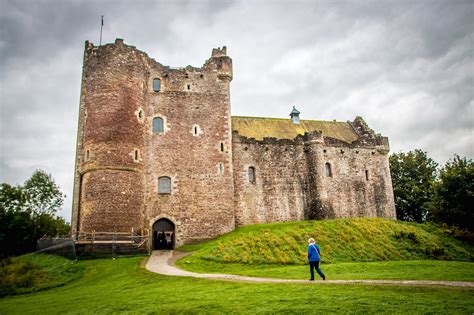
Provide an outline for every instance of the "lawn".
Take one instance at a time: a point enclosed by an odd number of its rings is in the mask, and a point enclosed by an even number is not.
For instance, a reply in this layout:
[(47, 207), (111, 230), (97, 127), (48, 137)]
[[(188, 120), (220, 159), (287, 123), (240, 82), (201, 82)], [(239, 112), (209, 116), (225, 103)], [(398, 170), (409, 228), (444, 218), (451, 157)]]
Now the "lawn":
[(230, 313), (322, 313), (326, 312), (355, 313), (451, 313), (468, 314), (474, 312), (474, 290), (457, 288), (407, 287), (364, 285), (273, 284), (245, 283), (209, 280), (181, 277), (169, 277), (151, 273), (140, 266), (144, 257), (86, 260), (76, 263), (85, 271), (81, 278), (68, 283), (63, 286), (33, 293), (0, 298), (0, 314), (103, 314), (126, 313), (143, 314), (174, 313), (209, 313), (213, 314)]
[[(416, 260), (412, 261), (393, 261), (322, 264), (321, 267), (327, 278), (333, 280), (354, 280), (361, 279), (384, 280), (440, 280), (463, 281), (474, 281), (474, 263), (469, 262), (449, 261), (423, 260)], [(182, 259), (177, 262), (177, 266), (185, 270), (203, 273), (219, 273), (241, 275), (245, 276), (287, 279), (305, 279), (309, 277), (309, 265), (272, 265), (258, 264), (254, 265), (242, 264), (221, 263), (205, 260), (191, 255)]]

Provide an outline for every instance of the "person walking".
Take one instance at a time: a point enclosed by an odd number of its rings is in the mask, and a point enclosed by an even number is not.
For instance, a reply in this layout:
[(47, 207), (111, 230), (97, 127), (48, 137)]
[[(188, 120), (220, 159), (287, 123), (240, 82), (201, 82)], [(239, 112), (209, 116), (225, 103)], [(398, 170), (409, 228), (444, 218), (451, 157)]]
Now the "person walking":
[(310, 272), (311, 278), (308, 280), (313, 281), (314, 281), (314, 269), (316, 269), (317, 273), (320, 275), (323, 280), (327, 280), (324, 274), (319, 267), (320, 263), (320, 249), (318, 245), (315, 242), (313, 238), (309, 238), (308, 243), (309, 243), (308, 250), (308, 259), (310, 267)]

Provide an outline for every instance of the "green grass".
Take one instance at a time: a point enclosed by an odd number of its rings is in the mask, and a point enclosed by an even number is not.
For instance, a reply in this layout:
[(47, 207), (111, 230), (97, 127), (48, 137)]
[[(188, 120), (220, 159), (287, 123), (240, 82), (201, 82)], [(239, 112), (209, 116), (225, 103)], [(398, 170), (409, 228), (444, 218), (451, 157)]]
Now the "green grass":
[(226, 281), (215, 281), (182, 277), (169, 277), (151, 273), (140, 267), (141, 258), (103, 259), (80, 261), (79, 266), (85, 268), (84, 276), (63, 286), (30, 294), (0, 298), (0, 314), (107, 314), (124, 313), (141, 314), (208, 313), (212, 314), (231, 313), (253, 314), (258, 313), (325, 313), (329, 312), (350, 313), (432, 313), (467, 314), (474, 312), (474, 290), (457, 288), (407, 287), (363, 285), (274, 284), (248, 283), (238, 283)]
[(3, 259), (0, 263), (0, 296), (28, 293), (63, 285), (68, 282), (72, 281), (81, 277), (84, 269), (75, 262), (59, 256), (40, 254), (30, 254), (7, 259)]
[(359, 218), (360, 219), (344, 219), (279, 223), (241, 227), (230, 233), (208, 242), (195, 245), (182, 247), (183, 250), (196, 251), (194, 256), (203, 260), (220, 263), (239, 263), (249, 265), (269, 264), (284, 265), (304, 265), (306, 261), (307, 238), (314, 237), (322, 250), (322, 263), (387, 261), (437, 259), (442, 260), (473, 261), (474, 247), (466, 242), (459, 241), (450, 235), (451, 231), (432, 224), (418, 224), (392, 220)]
[[(415, 261), (395, 261), (348, 263), (324, 264), (320, 265), (327, 278), (333, 280), (354, 280), (358, 279), (383, 280), (439, 280), (462, 281), (474, 281), (474, 263), (468, 262), (423, 260), (421, 261), (413, 260)], [(240, 275), (244, 276), (261, 277), (285, 279), (305, 279), (309, 277), (309, 266), (293, 265), (264, 265), (228, 264), (209, 261), (190, 256), (180, 260), (176, 264), (181, 268), (190, 271), (202, 273), (219, 273)]]

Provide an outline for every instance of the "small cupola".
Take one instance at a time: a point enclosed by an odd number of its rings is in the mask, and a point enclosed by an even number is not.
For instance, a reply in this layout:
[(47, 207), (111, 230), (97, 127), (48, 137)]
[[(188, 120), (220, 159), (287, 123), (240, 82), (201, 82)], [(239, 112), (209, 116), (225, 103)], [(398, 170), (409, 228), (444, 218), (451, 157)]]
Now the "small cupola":
[(291, 119), (293, 124), (299, 124), (300, 122), (299, 115), (300, 113), (295, 107), (294, 105), (293, 108), (290, 114)]

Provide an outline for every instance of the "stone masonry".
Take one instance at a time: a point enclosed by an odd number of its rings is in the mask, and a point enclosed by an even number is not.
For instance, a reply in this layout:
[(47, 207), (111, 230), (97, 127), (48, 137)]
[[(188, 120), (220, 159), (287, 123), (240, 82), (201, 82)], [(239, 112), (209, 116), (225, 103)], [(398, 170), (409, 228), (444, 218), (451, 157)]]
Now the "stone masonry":
[[(72, 221), (73, 236), (85, 232), (136, 232), (156, 237), (152, 232), (158, 221), (165, 220), (174, 226), (173, 246), (202, 241), (233, 230), (237, 226), (256, 223), (342, 217), (396, 217), (388, 161), (388, 139), (374, 133), (359, 116), (353, 122), (334, 122), (246, 117), (231, 117), (230, 98), (230, 82), (232, 78), (232, 62), (224, 47), (216, 49), (202, 67), (171, 68), (160, 64), (132, 46), (126, 45), (118, 38), (115, 43), (98, 47), (86, 41), (84, 56), (77, 142)], [(158, 183), (161, 179), (168, 183), (161, 187)]]

